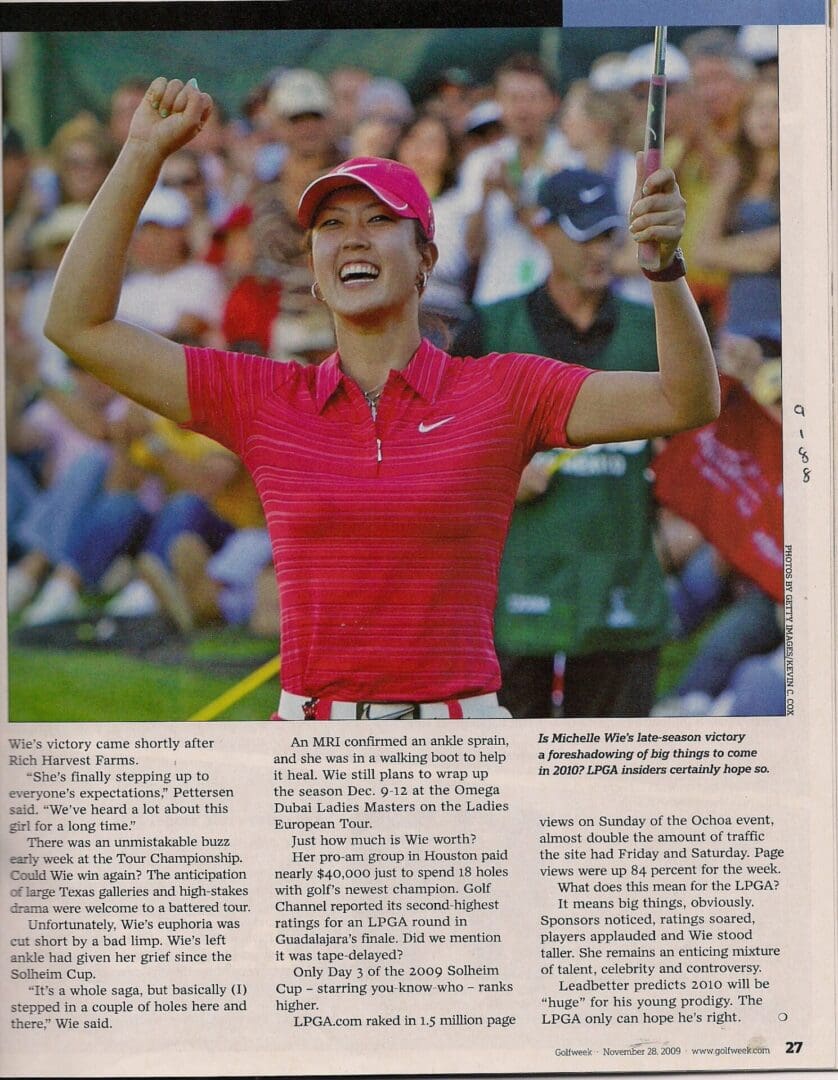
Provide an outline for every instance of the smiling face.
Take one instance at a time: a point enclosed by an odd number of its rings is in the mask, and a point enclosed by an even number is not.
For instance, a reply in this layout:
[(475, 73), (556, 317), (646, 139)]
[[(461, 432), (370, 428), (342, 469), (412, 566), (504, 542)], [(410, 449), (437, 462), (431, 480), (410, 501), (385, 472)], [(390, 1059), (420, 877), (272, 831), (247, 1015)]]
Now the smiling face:
[(318, 207), (312, 223), (311, 257), (313, 270), (324, 300), (337, 318), (367, 321), (393, 315), (415, 318), (418, 308), (417, 281), (422, 271), (430, 271), (437, 257), (434, 244), (417, 245), (415, 219), (400, 217), (360, 184), (336, 190), (326, 196)]

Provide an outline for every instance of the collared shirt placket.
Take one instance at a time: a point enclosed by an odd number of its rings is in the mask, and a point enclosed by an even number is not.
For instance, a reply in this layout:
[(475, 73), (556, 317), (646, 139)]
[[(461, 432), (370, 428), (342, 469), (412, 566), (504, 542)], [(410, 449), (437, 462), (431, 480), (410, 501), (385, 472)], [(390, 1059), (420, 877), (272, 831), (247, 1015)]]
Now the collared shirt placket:
[(379, 408), (379, 402), (364, 395), (367, 403), (369, 407), (375, 431), (376, 460), (379, 465), (383, 459), (378, 416)]
[[(383, 460), (380, 413), (381, 398), (373, 402), (357, 385), (347, 378), (346, 383), (346, 391), (354, 407), (361, 410), (363, 418), (362, 422), (365, 432), (372, 427), (373, 455), (376, 465), (376, 473)], [(368, 438), (365, 433), (364, 439)]]

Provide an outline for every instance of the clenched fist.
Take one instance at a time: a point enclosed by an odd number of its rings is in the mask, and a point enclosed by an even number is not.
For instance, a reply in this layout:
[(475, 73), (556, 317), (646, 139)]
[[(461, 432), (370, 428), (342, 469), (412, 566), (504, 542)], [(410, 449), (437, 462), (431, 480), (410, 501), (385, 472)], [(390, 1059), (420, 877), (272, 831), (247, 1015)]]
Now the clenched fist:
[(182, 80), (159, 77), (152, 81), (142, 101), (135, 112), (130, 125), (128, 138), (144, 144), (164, 158), (190, 141), (201, 129), (209, 116), (213, 106), (211, 96), (200, 91), (194, 78), (185, 84)]

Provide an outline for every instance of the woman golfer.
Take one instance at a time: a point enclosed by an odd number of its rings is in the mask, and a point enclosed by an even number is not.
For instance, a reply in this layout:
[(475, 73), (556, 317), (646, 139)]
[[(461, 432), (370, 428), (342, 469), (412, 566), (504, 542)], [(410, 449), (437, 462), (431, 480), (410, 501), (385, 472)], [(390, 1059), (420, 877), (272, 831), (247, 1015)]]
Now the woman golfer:
[(315, 295), (329, 308), (335, 323), (337, 352), (316, 368), (209, 349), (185, 348), (116, 318), (124, 259), (134, 226), (167, 156), (199, 132), (213, 105), (195, 84), (157, 78), (134, 115), (128, 140), (72, 242), (59, 272), (46, 327), (48, 336), (84, 368), (141, 404), (219, 441), (241, 455), (259, 488), (269, 528), (281, 600), (283, 669), (279, 719), (505, 717), (494, 696), (501, 680), (491, 637), (498, 568), (521, 470), (538, 449), (649, 437), (708, 422), (718, 414), (718, 385), (710, 343), (683, 277), (683, 265), (675, 251), (686, 216), (673, 173), (663, 169), (638, 186), (630, 227), (636, 240), (660, 243), (663, 269), (654, 288), (660, 372), (593, 372), (536, 355), (494, 354), (479, 359), (451, 357), (421, 337), (419, 299), (436, 260), (431, 201), (409, 168), (382, 159), (354, 159), (313, 182), (300, 199), (299, 220), (309, 231)]

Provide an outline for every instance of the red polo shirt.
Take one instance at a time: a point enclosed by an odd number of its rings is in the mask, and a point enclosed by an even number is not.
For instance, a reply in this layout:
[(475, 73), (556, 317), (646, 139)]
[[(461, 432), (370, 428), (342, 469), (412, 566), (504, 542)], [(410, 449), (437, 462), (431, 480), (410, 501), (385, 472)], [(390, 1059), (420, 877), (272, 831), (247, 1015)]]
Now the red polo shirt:
[(375, 419), (358, 386), (342, 373), (336, 353), (317, 368), (217, 350), (186, 348), (192, 427), (240, 454), (260, 493), (271, 538), (280, 594), (283, 686), (296, 694), (354, 701), (435, 701), (495, 691), (501, 683), (492, 637), (498, 569), (521, 470), (536, 450), (566, 445), (566, 418), (589, 369), (527, 354), (494, 354), (478, 359), (452, 357), (425, 340), (405, 369), (389, 373)]

